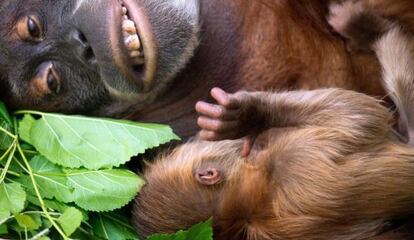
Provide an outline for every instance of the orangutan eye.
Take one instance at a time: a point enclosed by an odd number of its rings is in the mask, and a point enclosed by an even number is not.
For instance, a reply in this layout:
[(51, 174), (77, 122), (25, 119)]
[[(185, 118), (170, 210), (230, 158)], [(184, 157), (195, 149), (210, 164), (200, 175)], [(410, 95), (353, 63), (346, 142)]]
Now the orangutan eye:
[(31, 15), (32, 16), (27, 16), (23, 17), (18, 21), (17, 26), (17, 32), (22, 41), (28, 41), (39, 42), (43, 40), (43, 27), (39, 19), (35, 16)]

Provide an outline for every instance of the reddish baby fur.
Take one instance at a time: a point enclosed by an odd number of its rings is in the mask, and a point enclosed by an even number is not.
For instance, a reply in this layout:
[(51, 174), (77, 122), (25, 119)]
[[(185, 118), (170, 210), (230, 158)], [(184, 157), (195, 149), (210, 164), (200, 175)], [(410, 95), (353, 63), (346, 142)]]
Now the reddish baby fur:
[[(335, 89), (273, 93), (259, 92), (252, 93), (242, 92), (229, 95), (215, 88), (214, 93), (219, 102), (230, 100), (231, 109), (238, 109), (238, 119), (249, 119), (248, 116), (257, 116), (264, 124), (256, 127), (252, 122), (239, 121), (240, 128), (225, 128), (241, 135), (245, 133), (236, 131), (250, 126), (261, 132), (248, 158), (241, 157), (242, 140), (212, 142), (196, 141), (179, 146), (173, 153), (161, 157), (146, 171), (145, 178), (147, 183), (136, 200), (134, 208), (134, 223), (140, 234), (144, 236), (159, 232), (174, 232), (214, 216), (215, 239), (363, 239), (374, 236), (382, 231), (388, 220), (414, 212), (414, 150), (399, 142), (389, 125), (392, 114), (375, 99), (355, 92)], [(206, 129), (221, 135), (224, 124), (217, 128), (213, 124)], [(234, 112), (224, 112), (221, 118), (231, 119)]]

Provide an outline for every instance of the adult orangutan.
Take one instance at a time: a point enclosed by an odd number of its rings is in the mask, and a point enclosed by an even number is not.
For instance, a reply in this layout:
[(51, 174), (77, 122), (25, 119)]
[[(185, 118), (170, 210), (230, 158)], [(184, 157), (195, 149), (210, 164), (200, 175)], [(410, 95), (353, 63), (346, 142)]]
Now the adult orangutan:
[[(137, 120), (159, 122), (171, 124), (177, 133), (184, 137), (193, 136), (197, 130), (193, 106), (197, 100), (207, 98), (207, 90), (216, 85), (230, 92), (240, 89), (260, 90), (273, 89), (307, 89), (323, 87), (343, 87), (379, 96), (383, 96), (383, 90), (379, 83), (380, 69), (374, 54), (349, 54), (342, 39), (334, 33), (326, 20), (329, 2), (321, 0), (289, 0), (231, 1), (211, 0), (207, 1), (191, 0), (104, 0), (96, 1), (76, 0), (70, 1), (20, 0), (0, 2), (1, 25), (0, 32), (0, 80), (3, 99), (14, 108), (33, 108), (38, 110), (124, 116), (129, 113), (129, 117)], [(401, 11), (389, 11), (387, 15), (404, 20)]]

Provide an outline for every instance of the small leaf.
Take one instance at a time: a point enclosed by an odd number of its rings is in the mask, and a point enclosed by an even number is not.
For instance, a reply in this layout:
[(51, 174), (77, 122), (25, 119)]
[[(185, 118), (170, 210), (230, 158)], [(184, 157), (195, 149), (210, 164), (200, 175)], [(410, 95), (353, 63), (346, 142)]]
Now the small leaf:
[(9, 210), (5, 210), (7, 209), (3, 207), (0, 207), (0, 222), (2, 222), (6, 219), (11, 215)]
[(98, 214), (94, 215), (91, 219), (91, 224), (96, 235), (105, 239), (114, 240), (133, 240), (138, 238), (134, 230), (125, 217), (115, 214)]
[(69, 207), (71, 208), (67, 208), (63, 215), (59, 217), (57, 221), (58, 221), (65, 233), (69, 236), (73, 234), (80, 226), (83, 219), (82, 212), (76, 209), (77, 208)]
[(19, 138), (22, 140), (28, 142), (26, 143), (30, 143), (31, 141), (32, 128), (36, 121), (36, 120), (32, 115), (26, 114), (28, 115), (24, 115), (23, 119), (19, 122), (19, 130), (18, 128)]
[(194, 226), (187, 231), (180, 231), (175, 234), (157, 234), (149, 237), (148, 240), (191, 240), (195, 239), (200, 240), (212, 240), (213, 238), (212, 219), (210, 219), (206, 221), (206, 222), (198, 224)]
[[(11, 118), (3, 102), (0, 102), (0, 127), (7, 131), (11, 133), (13, 133), (13, 123)], [(13, 142), (13, 138), (7, 134), (2, 131), (0, 131), (0, 150), (6, 150)]]
[[(3, 225), (0, 225), (0, 236), (3, 235), (8, 234), (8, 229), (6, 225), (5, 224), (1, 224)], [(1, 218), (0, 220), (1, 222)]]
[(13, 121), (4, 103), (2, 102), (0, 102), (0, 119), (1, 119), (6, 122), (9, 126), (13, 126)]
[[(55, 210), (55, 211), (63, 213), (69, 206), (63, 203), (56, 200), (51, 200), (43, 199), (43, 201), (45, 205), (46, 208)], [(40, 207), (40, 204), (38, 198), (34, 195), (27, 194), (27, 201), (32, 204), (36, 206)]]
[(209, 220), (203, 223), (198, 224), (194, 226), (190, 229), (188, 234), (187, 239), (193, 239), (208, 240), (212, 240), (213, 238), (212, 219), (209, 219)]
[[(0, 150), (6, 150), (11, 146), (13, 142), (13, 138), (9, 135), (5, 133), (2, 131), (0, 131)], [(11, 127), (0, 120), (0, 127), (9, 132), (10, 133), (12, 133), (12, 131)]]
[(66, 170), (68, 177), (69, 185), (75, 189), (73, 193), (75, 203), (83, 209), (91, 211), (109, 211), (123, 207), (133, 199), (144, 183), (137, 175), (127, 170), (109, 169), (107, 170)]
[(37, 240), (50, 240), (50, 238), (45, 236), (41, 237)]
[(17, 183), (13, 183), (7, 184), (3, 182), (3, 183), (0, 184), (0, 212), (6, 213), (8, 217), (11, 214), (16, 214), (20, 212), (24, 209), (24, 205), (26, 198), (26, 194), (21, 185)]
[[(55, 198), (60, 201), (66, 203), (73, 201), (73, 188), (68, 186), (68, 180), (65, 173), (61, 169), (60, 167), (52, 163), (42, 156), (36, 155), (30, 162), (36, 182), (42, 196), (42, 197), (50, 199)], [(34, 193), (33, 185), (32, 185), (30, 177), (26, 175), (22, 175), (19, 181), (32, 193)]]
[(25, 229), (29, 230), (29, 231), (38, 229), (41, 225), (36, 221), (31, 216), (22, 214), (17, 214), (16, 213), (15, 218), (20, 227), (24, 228)]
[(87, 229), (82, 229), (82, 231), (78, 230), (74, 233), (71, 235), (71, 239), (89, 240), (103, 240), (103, 239), (97, 236), (91, 231), (85, 230)]
[(104, 168), (109, 168), (116, 167), (129, 161), (131, 157), (144, 152), (148, 149), (158, 146), (178, 138), (168, 126), (153, 124), (145, 124), (122, 120), (115, 120), (92, 118), (77, 116), (69, 116), (57, 114), (39, 113), (41, 118), (37, 120), (27, 114), (19, 124), (19, 131), (20, 137), (32, 145), (43, 155), (51, 161), (62, 166), (70, 168), (78, 168), (83, 167), (94, 170)]

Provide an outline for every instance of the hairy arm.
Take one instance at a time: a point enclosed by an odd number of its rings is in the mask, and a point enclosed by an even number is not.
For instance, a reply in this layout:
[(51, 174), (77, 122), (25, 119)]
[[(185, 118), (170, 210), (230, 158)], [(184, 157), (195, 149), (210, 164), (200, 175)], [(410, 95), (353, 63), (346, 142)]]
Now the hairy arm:
[(207, 140), (237, 139), (252, 134), (256, 134), (270, 128), (303, 127), (310, 127), (315, 126), (331, 128), (340, 133), (343, 137), (357, 139), (360, 143), (376, 141), (380, 138), (388, 135), (391, 129), (389, 123), (391, 116), (388, 110), (382, 106), (373, 98), (356, 92), (337, 89), (327, 89), (308, 91), (270, 92), (238, 92), (234, 94), (229, 94), (220, 89), (216, 88), (212, 90), (212, 95), (218, 104), (213, 104), (202, 102), (197, 103), (196, 109), (200, 115), (198, 123), (201, 128), (200, 136)]

